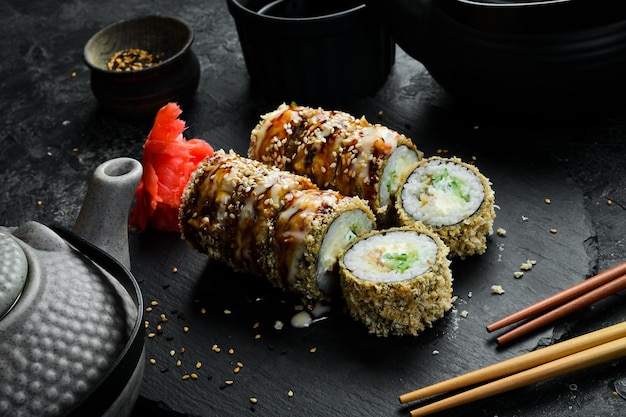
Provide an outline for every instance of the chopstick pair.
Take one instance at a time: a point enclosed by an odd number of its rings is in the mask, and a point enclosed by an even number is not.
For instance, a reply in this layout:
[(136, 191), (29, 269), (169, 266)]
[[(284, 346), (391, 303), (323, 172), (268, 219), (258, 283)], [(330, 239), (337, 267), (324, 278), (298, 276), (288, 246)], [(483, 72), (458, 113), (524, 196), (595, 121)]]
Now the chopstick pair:
[(527, 334), (576, 311), (622, 290), (626, 289), (626, 261), (596, 275), (528, 307), (487, 326), (487, 331), (492, 332), (525, 319), (536, 317), (499, 336), (496, 340), (499, 345), (505, 344), (523, 335)]
[(399, 397), (400, 403), (405, 403), (483, 383), (484, 384), (444, 399), (422, 406), (411, 411), (411, 417), (424, 416), (485, 398), (595, 365), (626, 356), (626, 321), (618, 324), (599, 330), (528, 353), (510, 359), (418, 390), (404, 394)]

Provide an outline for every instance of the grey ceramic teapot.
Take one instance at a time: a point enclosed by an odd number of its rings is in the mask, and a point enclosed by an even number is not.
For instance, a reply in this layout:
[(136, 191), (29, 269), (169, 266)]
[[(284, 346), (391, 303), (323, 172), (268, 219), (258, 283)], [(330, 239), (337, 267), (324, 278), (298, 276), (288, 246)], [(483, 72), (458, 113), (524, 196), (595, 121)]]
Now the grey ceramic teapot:
[(119, 158), (104, 163), (96, 169), (73, 231), (29, 221), (18, 227), (0, 227), (0, 416), (128, 416), (138, 395), (144, 369), (143, 302), (138, 285), (129, 269), (127, 220), (133, 194), (142, 172), (141, 163), (130, 158)]

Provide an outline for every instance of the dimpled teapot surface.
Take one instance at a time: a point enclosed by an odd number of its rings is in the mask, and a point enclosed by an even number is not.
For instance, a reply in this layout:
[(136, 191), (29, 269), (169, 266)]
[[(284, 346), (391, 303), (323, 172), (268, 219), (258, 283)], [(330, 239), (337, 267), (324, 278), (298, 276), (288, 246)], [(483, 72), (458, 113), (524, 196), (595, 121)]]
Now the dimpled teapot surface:
[(93, 393), (94, 389), (108, 372), (125, 348), (138, 315), (137, 307), (128, 293), (110, 274), (83, 255), (52, 230), (36, 222), (28, 222), (16, 229), (0, 228), (0, 321), (0, 416), (69, 416), (83, 400)]

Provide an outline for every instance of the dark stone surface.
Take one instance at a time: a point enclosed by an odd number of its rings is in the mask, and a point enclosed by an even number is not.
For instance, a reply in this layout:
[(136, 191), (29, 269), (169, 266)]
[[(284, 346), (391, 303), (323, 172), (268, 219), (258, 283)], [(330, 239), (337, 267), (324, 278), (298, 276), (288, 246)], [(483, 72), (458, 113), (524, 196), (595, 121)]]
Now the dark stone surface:
[[(234, 273), (189, 249), (177, 234), (153, 232), (131, 235), (132, 269), (140, 283), (147, 304), (156, 299), (159, 304), (145, 317), (153, 331), (162, 312), (169, 318), (157, 336), (146, 340), (147, 357), (156, 359), (156, 365), (148, 365), (135, 416), (176, 416), (407, 415), (411, 407), (398, 405), (397, 395), (566, 338), (625, 320), (624, 294), (616, 295), (505, 348), (498, 348), (484, 325), (625, 260), (626, 208), (626, 116), (623, 108), (611, 107), (571, 114), (525, 112), (510, 114), (496, 106), (489, 110), (454, 101), (431, 78), (422, 65), (398, 50), (396, 63), (386, 84), (377, 94), (350, 102), (301, 103), (345, 110), (405, 133), (429, 156), (444, 150), (475, 163), (492, 180), (498, 206), (495, 226), (506, 229), (507, 235), (491, 237), (486, 255), (453, 262), (455, 308), (428, 331), (416, 338), (374, 338), (342, 312), (340, 301), (325, 319), (304, 330), (288, 325), (299, 298), (269, 288), (264, 281)], [(193, 48), (201, 64), (202, 75), (194, 103), (182, 110), (188, 129), (185, 136), (207, 139), (214, 147), (246, 153), (249, 134), (261, 115), (281, 104), (250, 93), (248, 78), (233, 22), (223, 1), (145, 1), (103, 2), (80, 0), (58, 2), (9, 0), (0, 3), (0, 148), (0, 225), (18, 225), (29, 219), (71, 227), (77, 216), (92, 172), (102, 162), (121, 155), (141, 159), (142, 145), (153, 120), (125, 120), (100, 111), (89, 87), (89, 72), (82, 60), (82, 48), (92, 34), (115, 21), (148, 14), (172, 15), (188, 23), (196, 33)], [(441, 416), (622, 416), (626, 402), (612, 394), (615, 381), (626, 379), (623, 359), (444, 412)], [(519, 280), (512, 275), (528, 259), (538, 260), (536, 266)], [(496, 297), (489, 292), (492, 284), (501, 284), (507, 293)], [(183, 381), (182, 374), (196, 372), (199, 379)], [(282, 330), (273, 329), (276, 319), (286, 323)], [(244, 365), (238, 374), (233, 371), (239, 361)]]

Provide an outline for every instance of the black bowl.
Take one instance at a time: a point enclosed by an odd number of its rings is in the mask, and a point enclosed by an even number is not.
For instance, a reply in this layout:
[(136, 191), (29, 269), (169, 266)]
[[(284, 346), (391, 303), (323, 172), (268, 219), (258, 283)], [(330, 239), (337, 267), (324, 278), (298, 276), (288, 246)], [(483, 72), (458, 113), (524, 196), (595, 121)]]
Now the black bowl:
[(386, 80), (395, 60), (395, 44), (381, 22), (362, 1), (354, 0), (341, 1), (321, 0), (310, 2), (299, 0), (227, 0), (228, 8), (235, 22), (243, 54), (253, 90), (263, 96), (288, 102), (293, 101), (311, 104), (327, 103), (363, 97), (375, 92)]
[(500, 1), (496, 0), (369, 0), (368, 3), (384, 21), (398, 45), (412, 57), (421, 62), (437, 82), (454, 96), (473, 102), (501, 108), (505, 106), (550, 108), (565, 106), (595, 105), (594, 100), (617, 99), (626, 89), (626, 11), (618, 1), (610, 0), (587, 1), (579, 0)]
[[(119, 22), (105, 28), (94, 35), (87, 43), (84, 49), (84, 61), (91, 70), (91, 87), (95, 96), (103, 108), (115, 114), (135, 118), (140, 117), (154, 117), (159, 108), (171, 101), (184, 105), (192, 100), (199, 83), (200, 75), (199, 61), (191, 49), (193, 38), (193, 32), (186, 24), (174, 18), (158, 16), (147, 16)], [(154, 58), (153, 65), (127, 70), (111, 69), (109, 64), (116, 53), (130, 49), (146, 51)]]

